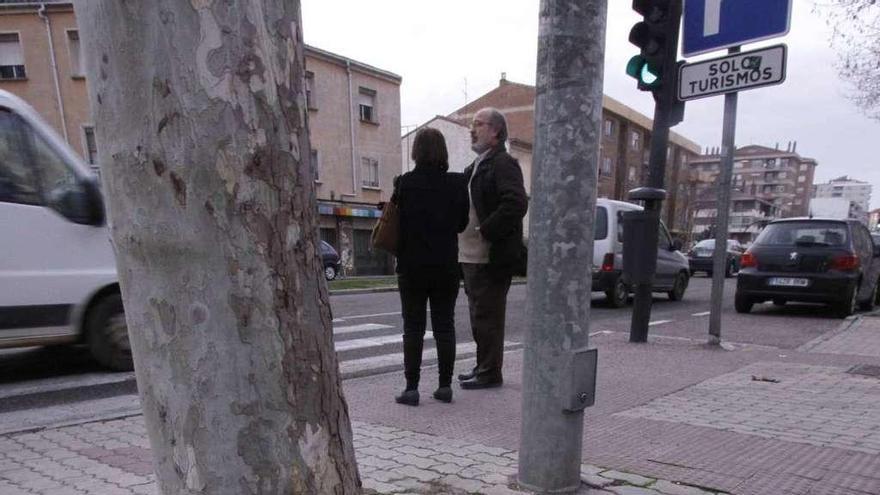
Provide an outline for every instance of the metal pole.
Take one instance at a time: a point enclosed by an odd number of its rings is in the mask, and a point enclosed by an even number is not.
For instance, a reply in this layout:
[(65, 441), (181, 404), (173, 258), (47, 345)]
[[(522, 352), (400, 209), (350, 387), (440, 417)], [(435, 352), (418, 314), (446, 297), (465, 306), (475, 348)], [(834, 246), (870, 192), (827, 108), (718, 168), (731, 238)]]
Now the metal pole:
[(584, 377), (583, 359), (587, 348), (590, 320), (593, 238), (601, 123), (607, 0), (542, 0), (540, 5), (535, 123), (536, 132), (530, 209), (527, 305), (527, 329), (524, 352), (521, 439), (517, 480), (522, 487), (537, 492), (570, 492), (579, 489), (583, 428), (583, 410), (570, 407), (570, 399), (581, 395), (573, 384)]
[[(728, 227), (731, 196), (731, 183), (735, 150), (736, 117), (738, 93), (732, 92), (725, 95), (723, 120), (722, 153), (720, 171), (717, 183), (719, 200), (717, 208), (715, 246), (713, 257), (713, 270), (708, 343), (716, 345), (721, 344), (721, 317), (727, 257), (726, 243), (729, 231)], [(729, 54), (740, 53), (740, 46), (729, 48)]]

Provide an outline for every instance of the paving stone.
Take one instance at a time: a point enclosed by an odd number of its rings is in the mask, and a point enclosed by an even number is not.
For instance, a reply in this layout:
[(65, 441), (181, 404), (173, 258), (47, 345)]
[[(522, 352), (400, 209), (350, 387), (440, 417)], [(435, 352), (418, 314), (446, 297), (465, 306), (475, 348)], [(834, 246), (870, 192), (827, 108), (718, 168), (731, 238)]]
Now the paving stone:
[(139, 485), (130, 487), (131, 492), (135, 495), (159, 495), (158, 489), (158, 485), (155, 483), (149, 483), (151, 484)]
[(397, 467), (392, 470), (386, 470), (378, 469), (368, 474), (363, 476), (366, 479), (371, 479), (383, 482), (389, 482), (401, 479), (401, 475), (399, 475), (397, 470), (401, 467)]
[(674, 483), (664, 480), (660, 480), (649, 487), (664, 494), (673, 495), (714, 495), (714, 492), (706, 491), (696, 487)]
[(659, 495), (659, 492), (647, 488), (629, 485), (621, 485), (617, 486), (610, 486), (603, 489), (617, 495)]
[(403, 479), (391, 483), (398, 488), (397, 492), (405, 491), (409, 490), (410, 491), (418, 493), (423, 493), (429, 490), (432, 487), (428, 484), (414, 479)]
[(475, 464), (475, 462), (466, 457), (456, 456), (448, 454), (434, 454), (431, 458), (443, 463), (452, 464), (458, 465), (463, 467), (467, 467)]
[(405, 466), (414, 466), (423, 469), (427, 469), (440, 463), (438, 461), (407, 454), (406, 454), (396, 456), (393, 460)]
[(442, 477), (439, 481), (441, 483), (457, 489), (463, 490), (468, 493), (479, 493), (488, 487), (480, 481), (472, 479), (466, 479), (454, 474)]
[(405, 465), (405, 466), (397, 470), (396, 474), (409, 479), (413, 478), (423, 482), (428, 482), (436, 480), (444, 476), (439, 473), (433, 471), (422, 469), (409, 465)]
[(437, 452), (423, 448), (415, 447), (407, 445), (396, 449), (399, 453), (409, 454), (420, 457), (425, 458), (430, 457), (436, 454)]
[(581, 473), (581, 481), (585, 483), (591, 487), (599, 488), (603, 488), (616, 483), (616, 481), (608, 478), (605, 478), (599, 475), (591, 475)]
[(618, 471), (610, 470), (601, 473), (601, 476), (610, 479), (623, 481), (632, 485), (645, 486), (655, 481), (656, 480), (635, 474)]
[(5, 471), (0, 474), (0, 481), (5, 480), (14, 483), (21, 483), (30, 480), (41, 479), (43, 476), (27, 468), (20, 468), (20, 469)]
[(592, 475), (597, 475), (603, 471), (608, 469), (596, 466), (587, 464), (581, 464), (581, 474)]
[(388, 460), (382, 459), (375, 457), (370, 457), (366, 458), (357, 460), (359, 464), (366, 465), (374, 467), (378, 469), (394, 469), (402, 466), (400, 464), (392, 460)]
[(437, 465), (430, 468), (431, 470), (445, 475), (448, 474), (457, 474), (461, 472), (465, 467), (457, 464), (447, 463)]
[(0, 494), (7, 495), (33, 495), (33, 492), (23, 489), (18, 486), (8, 482), (0, 480)]

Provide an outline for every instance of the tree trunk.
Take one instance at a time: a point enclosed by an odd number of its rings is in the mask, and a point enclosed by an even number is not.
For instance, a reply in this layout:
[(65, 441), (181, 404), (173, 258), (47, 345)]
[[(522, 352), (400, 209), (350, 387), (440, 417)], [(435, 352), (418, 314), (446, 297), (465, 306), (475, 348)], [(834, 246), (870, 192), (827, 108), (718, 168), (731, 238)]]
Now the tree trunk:
[(99, 138), (103, 180), (140, 394), (162, 494), (344, 494), (360, 492), (350, 423), (333, 346), (330, 308), (317, 246), (317, 215), (304, 96), (304, 64), (299, 0), (150, 0), (76, 0), (76, 10), (84, 48), (93, 114)]

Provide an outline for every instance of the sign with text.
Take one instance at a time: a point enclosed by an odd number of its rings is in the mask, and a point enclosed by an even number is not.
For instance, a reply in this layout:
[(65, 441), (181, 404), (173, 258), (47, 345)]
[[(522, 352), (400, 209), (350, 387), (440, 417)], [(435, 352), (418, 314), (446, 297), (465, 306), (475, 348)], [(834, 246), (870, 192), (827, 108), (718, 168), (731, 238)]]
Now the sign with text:
[(779, 84), (783, 83), (786, 75), (787, 47), (783, 44), (757, 50), (735, 54), (695, 63), (682, 65), (679, 70), (678, 99), (684, 101)]
[(705, 53), (743, 44), (783, 36), (789, 32), (792, 4), (792, 0), (685, 0), (683, 12), (683, 31), (682, 52), (684, 57)]

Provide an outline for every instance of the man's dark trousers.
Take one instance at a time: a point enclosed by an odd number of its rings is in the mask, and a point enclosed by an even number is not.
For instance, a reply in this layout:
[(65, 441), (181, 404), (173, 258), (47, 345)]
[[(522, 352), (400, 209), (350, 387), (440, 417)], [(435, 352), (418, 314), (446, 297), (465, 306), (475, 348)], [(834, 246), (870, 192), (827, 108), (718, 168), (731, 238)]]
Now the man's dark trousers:
[(469, 301), (470, 319), (473, 337), (477, 347), (477, 363), (475, 369), (476, 379), (495, 382), (502, 380), (506, 307), (506, 301), (512, 278), (510, 275), (500, 275), (491, 273), (488, 264), (461, 263), (464, 278), (465, 290)]

